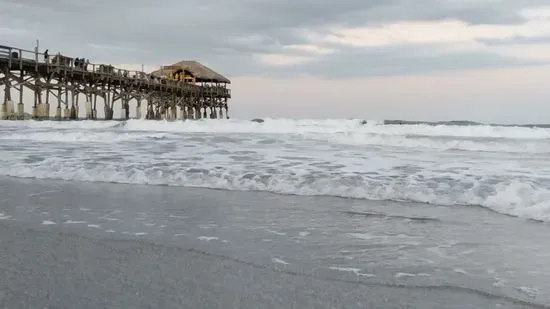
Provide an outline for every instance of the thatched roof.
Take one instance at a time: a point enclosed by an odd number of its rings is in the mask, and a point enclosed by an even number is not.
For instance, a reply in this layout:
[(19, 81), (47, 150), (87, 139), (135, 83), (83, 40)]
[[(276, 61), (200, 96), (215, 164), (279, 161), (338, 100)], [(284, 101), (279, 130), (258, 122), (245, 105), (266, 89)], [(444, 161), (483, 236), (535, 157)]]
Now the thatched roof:
[(230, 83), (229, 79), (196, 61), (181, 61), (171, 65), (164, 66), (160, 69), (152, 72), (151, 74), (157, 76), (167, 75), (175, 72), (181, 69), (189, 72), (195, 77), (198, 82), (209, 82)]

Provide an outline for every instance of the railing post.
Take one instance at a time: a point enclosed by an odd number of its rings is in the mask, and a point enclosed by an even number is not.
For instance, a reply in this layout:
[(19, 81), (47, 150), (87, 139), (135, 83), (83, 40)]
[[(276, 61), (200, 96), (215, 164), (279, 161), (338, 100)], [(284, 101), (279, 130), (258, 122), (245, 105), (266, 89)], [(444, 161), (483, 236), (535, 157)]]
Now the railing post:
[(37, 38), (36, 42), (37, 46), (36, 44), (35, 51), (35, 69), (37, 73), (38, 70), (39, 54), (39, 41)]
[(9, 68), (11, 71), (12, 61), (12, 48), (9, 48), (8, 51), (8, 58)]

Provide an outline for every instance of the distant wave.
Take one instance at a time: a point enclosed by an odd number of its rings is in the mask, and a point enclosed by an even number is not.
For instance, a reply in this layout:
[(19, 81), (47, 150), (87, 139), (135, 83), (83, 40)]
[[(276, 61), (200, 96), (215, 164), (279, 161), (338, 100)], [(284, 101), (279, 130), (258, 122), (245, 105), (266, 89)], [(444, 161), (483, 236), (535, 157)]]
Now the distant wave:
[(462, 120), (452, 121), (441, 121), (437, 122), (421, 121), (394, 120), (384, 120), (382, 124), (391, 125), (417, 125), (421, 124), (435, 126), (445, 125), (448, 126), (484, 126), (507, 127), (515, 127), (538, 128), (550, 128), (550, 124), (510, 124), (488, 123), (483, 123), (471, 121)]
[[(373, 125), (417, 125), (442, 126), (483, 126), (506, 127), (546, 128), (550, 128), (550, 124), (524, 124), (520, 123), (516, 124), (486, 123), (464, 120), (442, 121), (416, 121), (397, 119), (374, 120), (354, 118), (348, 119), (298, 119), (276, 118), (268, 118), (234, 119), (229, 120), (223, 119), (173, 120), (145, 120), (149, 122), (176, 122), (174, 123), (187, 122), (206, 121), (213, 122), (245, 122), (247, 121), (259, 123), (278, 121), (316, 123), (334, 123), (334, 121), (345, 122), (353, 122), (360, 125), (368, 124)], [(105, 122), (109, 124), (106, 126), (123, 126), (128, 121), (144, 121), (135, 119), (127, 120), (97, 120), (91, 121), (84, 119), (80, 119), (75, 121), (25, 121), (25, 123), (31, 122), (44, 124), (48, 128), (50, 123), (61, 123), (61, 126), (74, 126), (75, 123), (83, 123), (75, 126), (89, 127), (90, 121), (97, 124), (90, 127), (103, 127)], [(17, 123), (19, 121), (9, 121), (0, 125), (7, 125)]]
[[(102, 139), (108, 142), (108, 136), (115, 134), (123, 135), (123, 139), (135, 137), (144, 138), (147, 134), (160, 133), (168, 134), (201, 133), (227, 134), (231, 133), (248, 134), (266, 134), (299, 136), (323, 141), (329, 139), (334, 143), (357, 145), (372, 145), (406, 147), (417, 147), (431, 149), (454, 149), (458, 150), (545, 153), (550, 152), (546, 140), (550, 141), (550, 128), (539, 126), (499, 126), (457, 121), (442, 123), (406, 122), (401, 125), (399, 120), (384, 121), (356, 119), (304, 119), (300, 120), (264, 118), (251, 120), (214, 120), (208, 119), (189, 121), (155, 121), (139, 120), (117, 121), (12, 121), (0, 122), (0, 128), (13, 133), (0, 135), (0, 139), (19, 139), (50, 140), (57, 138), (61, 141), (66, 138), (83, 140), (87, 138), (95, 140)], [(34, 130), (30, 133), (21, 131), (26, 129)]]

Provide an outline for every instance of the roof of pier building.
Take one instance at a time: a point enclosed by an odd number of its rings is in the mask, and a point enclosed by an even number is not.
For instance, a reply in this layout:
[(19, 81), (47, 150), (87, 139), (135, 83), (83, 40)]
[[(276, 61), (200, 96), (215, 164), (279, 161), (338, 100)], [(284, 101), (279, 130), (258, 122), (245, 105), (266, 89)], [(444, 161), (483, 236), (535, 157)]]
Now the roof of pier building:
[(155, 76), (163, 76), (168, 75), (175, 72), (179, 70), (183, 70), (190, 74), (195, 78), (197, 82), (204, 82), (227, 83), (231, 83), (229, 79), (216, 72), (204, 65), (196, 61), (189, 60), (185, 60), (166, 66), (162, 66), (161, 69), (153, 71), (151, 74)]

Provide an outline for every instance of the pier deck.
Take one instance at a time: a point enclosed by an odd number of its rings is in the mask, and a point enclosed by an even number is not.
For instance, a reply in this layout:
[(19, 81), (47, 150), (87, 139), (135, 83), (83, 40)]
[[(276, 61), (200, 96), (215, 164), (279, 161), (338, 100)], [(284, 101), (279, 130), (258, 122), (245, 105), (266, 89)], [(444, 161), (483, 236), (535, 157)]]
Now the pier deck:
[[(111, 65), (90, 63), (81, 59), (64, 56), (60, 54), (51, 55), (0, 45), (0, 85), (5, 87), (4, 99), (0, 107), (0, 119), (24, 119), (23, 90), (28, 89), (34, 93), (34, 102), (32, 106), (32, 119), (51, 119), (50, 106), (50, 98), (57, 100), (54, 119), (77, 119), (79, 114), (79, 99), (84, 98), (87, 119), (97, 119), (97, 98), (104, 102), (104, 119), (113, 119), (115, 103), (120, 102), (122, 119), (129, 119), (130, 102), (136, 102), (135, 118), (141, 118), (141, 108), (143, 101), (147, 106), (145, 119), (180, 119), (219, 118), (228, 117), (228, 101), (231, 97), (231, 93), (227, 86), (231, 81), (195, 61), (183, 61), (151, 73), (120, 69)], [(13, 103), (12, 90), (19, 91), (19, 100), (16, 107)]]

